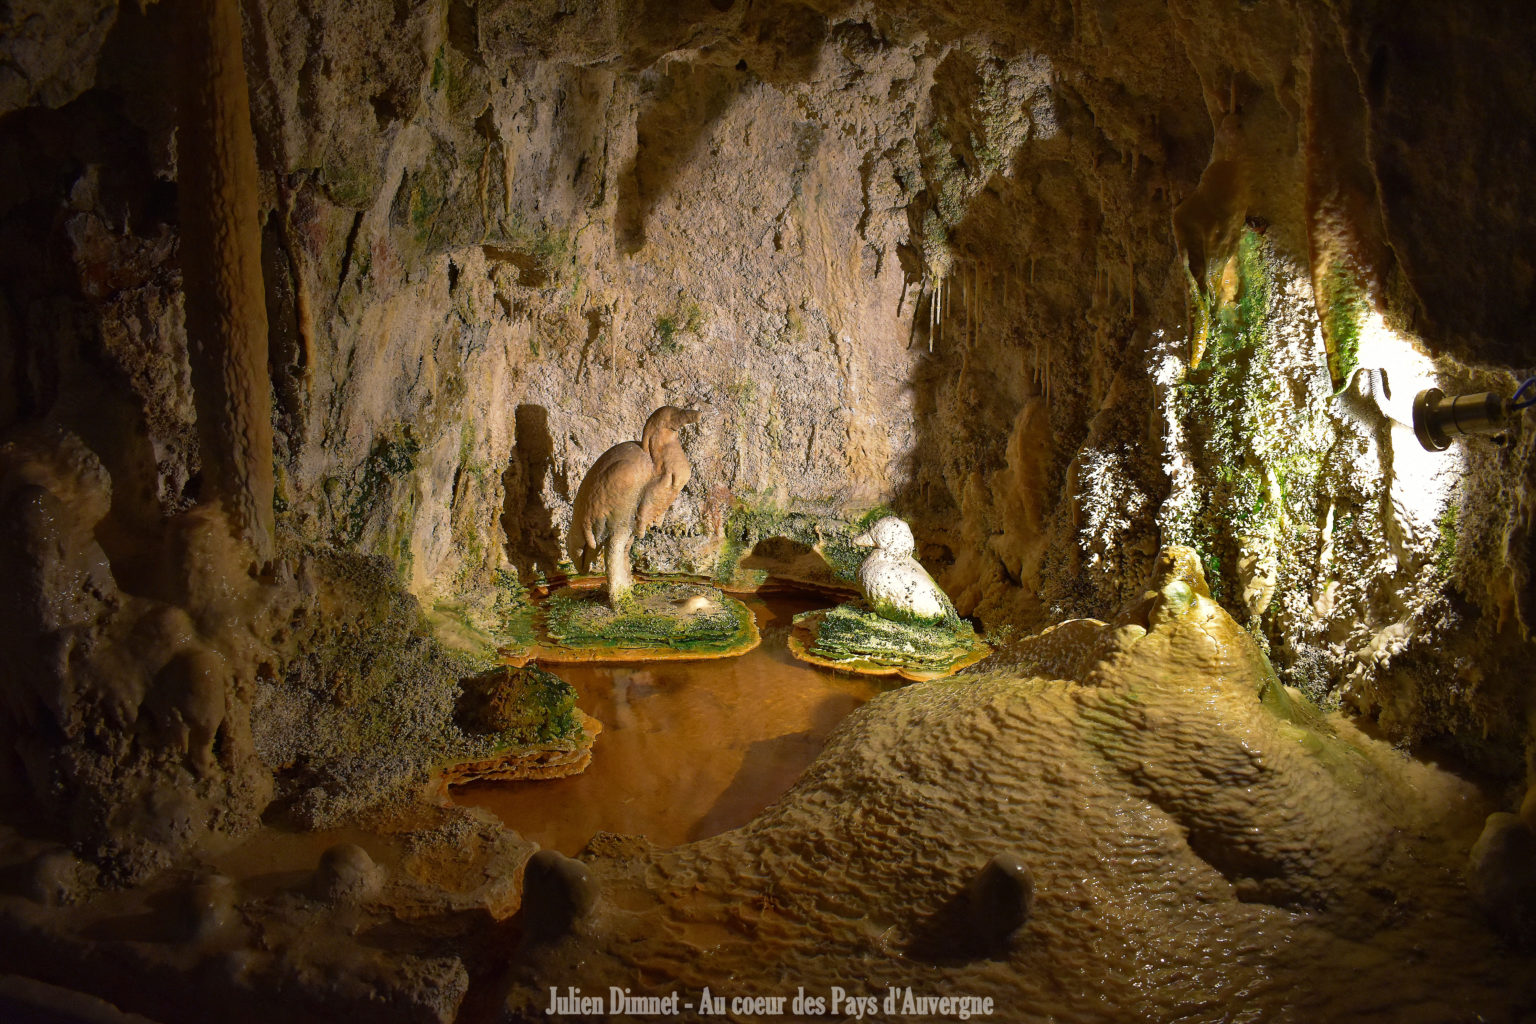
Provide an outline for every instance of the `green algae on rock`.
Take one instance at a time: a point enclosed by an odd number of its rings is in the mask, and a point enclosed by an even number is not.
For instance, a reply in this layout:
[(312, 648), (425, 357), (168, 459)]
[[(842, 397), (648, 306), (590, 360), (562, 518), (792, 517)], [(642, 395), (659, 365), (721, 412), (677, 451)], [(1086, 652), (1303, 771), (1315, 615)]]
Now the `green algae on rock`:
[(733, 656), (754, 648), (761, 640), (751, 612), (745, 605), (710, 587), (690, 583), (653, 581), (637, 583), (617, 608), (610, 607), (599, 590), (567, 588), (548, 596), (542, 607), (544, 642), (536, 650), (537, 657), (552, 662), (662, 658), (705, 658)]
[(458, 718), (466, 728), (478, 733), (493, 734), (509, 744), (532, 744), (565, 738), (579, 729), (575, 689), (563, 679), (534, 665), (520, 667), (502, 666), (462, 681), (463, 693), (459, 703)]
[(864, 674), (897, 675), (913, 681), (943, 678), (983, 659), (991, 653), (991, 647), (975, 633), (973, 626), (961, 618), (931, 622), (914, 619), (900, 620), (881, 615), (861, 603), (848, 603), (826, 610), (809, 612), (796, 616), (789, 642), (791, 652), (798, 658), (813, 664)]
[(318, 608), (292, 620), (290, 644), (305, 655), (294, 659), (282, 678), (256, 680), (252, 729), (256, 753), (276, 774), (277, 812), (297, 824), (314, 828), (335, 826), (387, 805), (413, 799), (450, 765), (507, 760), (509, 753), (545, 760), (544, 747), (591, 746), (586, 720), (565, 703), (566, 687), (535, 676), (501, 700), (503, 727), (489, 728), (456, 712), (467, 704), (463, 692), (487, 689), (486, 662), (446, 647), (387, 561), (321, 547), (306, 553), (305, 574), (316, 589)]
[(799, 500), (780, 503), (770, 493), (736, 496), (722, 525), (724, 539), (712, 577), (729, 590), (756, 590), (770, 578), (825, 589), (853, 589), (856, 585), (857, 571), (867, 552), (851, 539), (891, 511), (884, 505), (848, 510), (831, 501), (816, 502)]

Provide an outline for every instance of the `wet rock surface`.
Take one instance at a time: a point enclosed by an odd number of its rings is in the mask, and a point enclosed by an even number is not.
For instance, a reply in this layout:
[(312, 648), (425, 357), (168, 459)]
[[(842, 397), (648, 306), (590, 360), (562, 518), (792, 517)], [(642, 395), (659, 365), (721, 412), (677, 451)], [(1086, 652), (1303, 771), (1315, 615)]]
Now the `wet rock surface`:
[[(1503, 449), (1468, 448), (1464, 467), (1419, 465), (1392, 417), (1421, 382), (1508, 391), (1533, 286), (1505, 261), (1473, 258), (1464, 239), (1518, 253), (1529, 223), (1519, 189), (1455, 189), (1456, 167), (1515, 182), (1528, 106), (1494, 69), (1532, 30), (1493, 3), (1388, 19), (1369, 4), (1007, 6), (805, 5), (775, 15), (730, 5), (643, 12), (589, 0), (550, 12), (513, 5), (284, 2), (254, 12), (245, 40), (261, 188), (279, 517), (307, 543), (333, 543), (388, 559), (443, 630), (483, 649), (498, 638), (500, 581), (556, 576), (576, 485), (595, 459), (663, 400), (697, 406), (702, 420), (684, 445), (695, 476), (638, 560), (654, 570), (716, 571), (725, 509), (829, 501), (847, 511), (886, 501), (914, 522), (923, 557), (964, 613), (1029, 629), (1069, 616), (1106, 616), (1134, 593), (1161, 542), (1197, 544), (1222, 604), (1265, 640), (1285, 683), (1348, 702), (1408, 742), (1447, 737), (1484, 768), (1513, 779), (1523, 766), (1521, 665), (1532, 615), (1528, 430)], [(17, 199), (0, 213), (7, 272), (0, 424), (51, 417), (83, 438), (115, 482), (99, 543), (128, 582), (153, 559), (134, 539), (197, 501), (203, 484), (182, 299), (170, 81), (145, 55), (177, 31), (174, 11), (76, 1), (13, 10), (8, 63), (18, 108), (0, 136)], [(1449, 358), (1404, 372), (1365, 337), (1380, 328)], [(1391, 402), (1345, 378), (1354, 357), (1391, 372)]]
[[(657, 990), (701, 988), (729, 975), (742, 991), (776, 992), (786, 977), (813, 992), (855, 983), (883, 996), (889, 985), (993, 997), (1010, 1016), (1072, 1020), (1225, 1018), (1238, 1003), (1265, 1019), (1343, 1020), (1517, 1013), (1536, 993), (1510, 973), (1517, 954), (1484, 929), (1460, 882), (1461, 846), (1476, 829), (1483, 803), (1472, 787), (1274, 694), (1275, 682), (1247, 633), (1207, 598), (1193, 562), (1169, 557), (1167, 574), (1184, 587), (1183, 608), (1147, 627), (1090, 623), (1082, 670), (1052, 680), (992, 671), (889, 691), (849, 717), (791, 794), (740, 830), (668, 851), (595, 843), (584, 859), (610, 901), (633, 914), (612, 916), (601, 934), (552, 944), (513, 972), (524, 984), (509, 993), (508, 1020), (534, 1020), (548, 984), (623, 985), (649, 971)], [(1010, 878), (1015, 914), (1000, 900), (978, 920), (964, 891)], [(1025, 900), (1019, 865), (1027, 865), (1033, 899)], [(1146, 605), (1132, 604), (1125, 619), (1145, 617)]]
[[(269, 383), (245, 395), (253, 467), (272, 476), (273, 552), (218, 507), (218, 387), (195, 379), (199, 256), (173, 76), (184, 4), (8, 0), (0, 20), (0, 618), (0, 796), (24, 827), (5, 834), (0, 923), (19, 970), (128, 1001), (162, 1020), (337, 1019), (367, 1009), (394, 1020), (540, 1018), (544, 984), (659, 983), (948, 984), (1056, 1019), (1220, 1019), (1235, 1005), (1267, 1019), (1519, 1019), (1536, 1001), (1511, 947), (1531, 930), (1531, 782), (1536, 438), (1524, 413), (1504, 440), (1425, 457), (1404, 412), (1419, 387), (1509, 393), (1530, 362), (1533, 102), (1527, 68), (1536, 23), (1511, 3), (1211, 2), (656, 4), (281, 0), (239, 5), (256, 161), (261, 285), (241, 323), (266, 315)], [(421, 800), (443, 762), (501, 763), (493, 734), (460, 726), (457, 701), (539, 582), (559, 576), (575, 485), (597, 457), (666, 400), (701, 411), (683, 444), (694, 477), (635, 557), (648, 570), (730, 576), (776, 564), (833, 585), (847, 524), (880, 504), (913, 522), (920, 559), (985, 630), (1031, 634), (997, 670), (887, 694), (851, 718), (791, 795), (744, 828), (668, 851), (610, 836), (538, 893), (601, 892), (603, 928), (553, 927), (525, 957), (514, 923), (531, 846), (485, 820)], [(222, 871), (210, 850), (359, 821), (398, 838), (388, 857), (365, 834), (322, 864), (318, 848), (284, 872)], [(1439, 744), (1501, 791), (1489, 803), (1447, 773), (1409, 760), (1313, 705), (1343, 706), (1396, 743)], [(1034, 901), (1013, 869), (994, 919), (965, 894), (987, 864), (1027, 865)], [(944, 949), (957, 928), (982, 941), (958, 959)]]

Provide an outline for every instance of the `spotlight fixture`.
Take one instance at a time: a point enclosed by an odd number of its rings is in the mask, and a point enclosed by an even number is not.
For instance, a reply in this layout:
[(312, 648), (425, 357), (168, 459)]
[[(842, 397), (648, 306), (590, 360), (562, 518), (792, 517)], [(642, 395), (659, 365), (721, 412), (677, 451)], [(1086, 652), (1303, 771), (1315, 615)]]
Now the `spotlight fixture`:
[(1416, 437), (1426, 451), (1442, 451), (1449, 447), (1452, 438), (1460, 435), (1497, 433), (1506, 427), (1512, 413), (1536, 404), (1536, 396), (1524, 397), (1536, 378), (1527, 379), (1510, 399), (1488, 392), (1449, 397), (1437, 388), (1429, 388), (1418, 393), (1412, 404), (1412, 424)]

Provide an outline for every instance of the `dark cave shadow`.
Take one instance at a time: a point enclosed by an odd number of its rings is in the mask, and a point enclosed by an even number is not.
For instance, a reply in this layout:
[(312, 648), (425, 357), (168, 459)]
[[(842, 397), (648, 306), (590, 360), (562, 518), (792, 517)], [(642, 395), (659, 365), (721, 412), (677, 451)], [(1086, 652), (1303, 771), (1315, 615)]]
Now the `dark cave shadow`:
[[(851, 694), (830, 694), (816, 707), (811, 727), (799, 732), (757, 741), (751, 744), (740, 768), (730, 784), (713, 805), (689, 830), (689, 841), (710, 837), (745, 824), (788, 791), (824, 748), (827, 739), (838, 723), (863, 702)], [(769, 789), (774, 794), (766, 802), (761, 795)]]
[(676, 64), (655, 82), (652, 99), (637, 118), (635, 156), (618, 177), (618, 195), (614, 223), (616, 249), (629, 256), (645, 247), (646, 226), (659, 202), (669, 193), (681, 169), (688, 164), (710, 130), (738, 96), (746, 79), (742, 72), (705, 65)]
[(960, 966), (982, 960), (1007, 961), (1033, 945), (1026, 923), (1016, 938), (1010, 939), (990, 936), (978, 928), (969, 908), (967, 896), (963, 890), (952, 895), (937, 909), (915, 923), (910, 941), (903, 952), (907, 957), (936, 966)]
[(583, 316), (587, 324), (587, 332), (579, 354), (575, 379), (579, 383), (585, 379), (590, 381), (591, 371), (592, 351), (600, 338), (606, 323), (606, 309), (602, 307), (591, 307), (584, 311)]
[[(7, 331), (12, 352), (5, 428), (43, 421), (77, 435), (101, 461), (112, 481), (110, 510), (95, 530), (121, 589), (146, 596), (160, 596), (153, 587), (159, 578), (162, 509), (157, 487), (161, 472), (145, 405), (157, 396), (135, 393), (132, 343), (111, 340), (120, 320), (140, 313), (133, 303), (176, 273), (159, 232), (173, 230), (177, 220), (174, 188), (155, 180), (147, 134), (130, 123), (120, 98), (94, 88), (57, 110), (26, 108), (0, 120), (0, 164), (26, 169), (7, 183), (14, 198), (0, 221), (0, 289), (10, 322), (22, 329)], [(51, 193), (54, 181), (88, 182), (83, 166), (99, 169), (88, 190), (96, 197), (88, 210), (72, 211), (70, 198)]]
[[(890, 505), (911, 523), (918, 541), (917, 557), (941, 583), (961, 550), (962, 492), (945, 469), (956, 450), (991, 473), (1009, 464), (1008, 449), (1020, 416), (1034, 403), (1043, 403), (1050, 448), (1046, 468), (1020, 483), (1020, 495), (1028, 495), (1037, 524), (1022, 518), (1008, 524), (1010, 532), (1027, 541), (1060, 536), (1076, 512), (1074, 459), (1095, 440), (1096, 425), (1129, 415), (1107, 401), (1117, 372), (1096, 381), (1091, 374), (1092, 357), (1075, 346), (1100, 346), (1101, 361), (1119, 369), (1144, 362), (1150, 338), (1131, 314), (1091, 327), (1077, 322), (1096, 307), (1099, 263), (1093, 249), (1072, 242), (1083, 230), (1072, 221), (1103, 217), (1099, 199), (1085, 182), (1070, 178), (1072, 139), (1096, 138), (1091, 107), (1074, 89), (1053, 88), (1050, 103), (1059, 128), (1051, 135), (1030, 138), (1007, 160), (1007, 173), (994, 173), (949, 234), (956, 255), (938, 334), (929, 327), (934, 297), (929, 284), (917, 284), (907, 349), (925, 353), (914, 362), (908, 381), (915, 440), (901, 460)], [(985, 546), (977, 569), (991, 577), (985, 587), (1006, 586), (1022, 589), (1025, 614), (1046, 620), (1049, 606), (1071, 609), (1071, 615), (1107, 615), (1138, 588), (1157, 559), (1156, 529), (1131, 534), (1122, 549), (1126, 593), (1106, 596), (1095, 591), (1083, 570), (1077, 545), (1055, 545), (1025, 554), (1022, 577), (999, 554)], [(974, 107), (978, 78), (954, 52), (935, 73), (935, 107), (957, 112)], [(942, 143), (960, 166), (975, 167), (979, 158), (965, 131), (950, 130)], [(908, 209), (910, 237), (917, 238), (924, 215), (938, 206), (937, 192), (925, 187)], [(1143, 462), (1126, 460), (1154, 505), (1168, 496), (1167, 482), (1142, 472)], [(1137, 311), (1154, 308), (1145, 287), (1132, 278), (1133, 303), (1115, 283), (1115, 302)], [(1142, 378), (1128, 370), (1125, 390), (1133, 402), (1147, 392)], [(897, 253), (909, 278), (914, 268), (913, 253)]]
[(90, 940), (107, 942), (116, 941), (172, 944), (191, 940), (195, 929), (196, 909), (190, 890), (186, 885), (191, 879), (183, 879), (183, 885), (156, 892), (146, 897), (144, 910), (102, 918), (82, 929), (81, 935)]
[[(667, 66), (658, 59), (686, 44), (711, 17), (696, 0), (642, 0), (643, 16), (637, 20), (636, 52), (650, 52), (666, 72), (642, 81), (644, 107), (638, 118), (635, 156), (618, 176), (619, 192), (614, 226), (616, 248), (626, 256), (637, 252), (646, 242), (646, 225), (661, 199), (669, 193), (680, 169), (691, 161), (712, 127), (748, 85), (758, 80), (780, 88), (815, 80), (821, 65), (822, 44), (831, 35), (849, 30), (839, 24), (841, 13), (851, 5), (841, 2), (819, 5), (789, 1), (770, 5), (747, 5), (727, 41), (703, 47), (700, 61), (677, 61)], [(708, 0), (707, 6), (721, 13), (734, 9), (736, 0)], [(866, 32), (873, 41), (878, 35), (865, 25)]]
[(809, 545), (789, 537), (773, 536), (760, 538), (739, 561), (739, 567), (747, 569), (756, 569), (778, 574), (797, 566), (803, 569), (821, 570), (828, 574), (832, 573), (832, 567), (821, 554)]
[(150, 96), (173, 96), (174, 67), (161, 59), (165, 41), (180, 38), (176, 12), (132, 5), (121, 10), (102, 44), (93, 86), (58, 108), (26, 107), (0, 117), (0, 162), (8, 168), (7, 201), (0, 217), (0, 300), (10, 321), (0, 340), (9, 350), (0, 429), (42, 420), (77, 435), (105, 466), (112, 482), (110, 511), (95, 529), (120, 588), (138, 595), (171, 599), (164, 589), (162, 520), (195, 502), (195, 430), (170, 438), (192, 448), (190, 481), (168, 476), (150, 435), (155, 406), (163, 397), (136, 380), (156, 365), (143, 360), (142, 337), (123, 340), (120, 327), (143, 316), (157, 288), (175, 289), (180, 275), (172, 241), (179, 228), (177, 185), (160, 177), (155, 152), (175, 116), (172, 105), (140, 100)]
[(505, 532), (507, 555), (523, 582), (558, 573), (562, 547), (552, 512), (542, 501), (543, 481), (550, 475), (556, 493), (564, 497), (570, 492), (566, 474), (554, 472), (554, 441), (550, 432), (548, 411), (540, 405), (522, 404), (517, 407), (514, 416), (514, 444), (503, 479), (505, 498), (501, 522)]

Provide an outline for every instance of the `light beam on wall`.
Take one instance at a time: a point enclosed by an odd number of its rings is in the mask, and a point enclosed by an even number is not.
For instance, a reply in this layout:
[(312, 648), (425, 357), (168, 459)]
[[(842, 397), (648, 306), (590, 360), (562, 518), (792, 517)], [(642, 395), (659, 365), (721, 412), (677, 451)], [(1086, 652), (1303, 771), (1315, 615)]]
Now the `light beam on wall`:
[(1466, 465), (1459, 447), (1443, 452), (1425, 450), (1414, 433), (1414, 399), (1420, 392), (1437, 388), (1440, 383), (1433, 361), (1416, 347), (1410, 338), (1390, 328), (1375, 309), (1365, 312), (1360, 327), (1358, 358), (1362, 375), (1371, 375), (1369, 383), (1360, 381), (1361, 391), (1366, 391), (1390, 424), (1389, 453), (1384, 453), (1383, 465), (1390, 463), (1390, 497), (1393, 505), (1404, 513), (1415, 533), (1428, 538), (1436, 535), (1438, 518), (1454, 497)]

